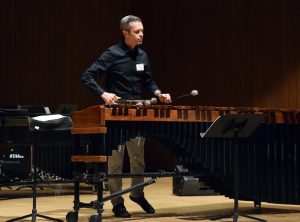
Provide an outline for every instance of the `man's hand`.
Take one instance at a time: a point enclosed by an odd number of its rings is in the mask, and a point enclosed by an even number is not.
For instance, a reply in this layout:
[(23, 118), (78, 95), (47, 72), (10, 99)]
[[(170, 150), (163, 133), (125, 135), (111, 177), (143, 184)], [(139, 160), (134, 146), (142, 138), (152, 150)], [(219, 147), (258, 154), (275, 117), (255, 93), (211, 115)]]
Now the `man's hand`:
[(167, 94), (160, 94), (158, 97), (160, 101), (160, 102), (165, 103), (171, 103), (172, 102), (170, 94), (166, 93)]
[(122, 97), (119, 97), (115, 95), (116, 94), (111, 93), (104, 92), (100, 97), (103, 99), (106, 104), (112, 104), (114, 103)]

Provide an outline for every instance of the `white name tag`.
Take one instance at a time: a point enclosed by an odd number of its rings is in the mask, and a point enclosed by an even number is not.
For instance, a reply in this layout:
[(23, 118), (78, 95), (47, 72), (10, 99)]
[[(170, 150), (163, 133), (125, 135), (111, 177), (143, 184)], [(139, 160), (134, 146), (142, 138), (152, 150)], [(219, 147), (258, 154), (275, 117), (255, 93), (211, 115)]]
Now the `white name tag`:
[(144, 64), (136, 64), (136, 70), (139, 71), (144, 71)]

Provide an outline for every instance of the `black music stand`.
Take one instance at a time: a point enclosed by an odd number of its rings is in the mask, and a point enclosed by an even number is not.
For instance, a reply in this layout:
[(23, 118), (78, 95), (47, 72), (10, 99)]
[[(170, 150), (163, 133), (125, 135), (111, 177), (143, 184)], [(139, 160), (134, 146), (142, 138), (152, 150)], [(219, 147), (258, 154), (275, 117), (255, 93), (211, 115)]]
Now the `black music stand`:
[(37, 213), (36, 204), (37, 192), (37, 170), (35, 161), (36, 159), (36, 150), (38, 147), (37, 136), (38, 132), (43, 131), (57, 131), (70, 130), (72, 127), (72, 122), (71, 117), (67, 116), (63, 116), (58, 114), (56, 115), (46, 115), (34, 117), (28, 117), (29, 129), (31, 131), (33, 131), (34, 140), (34, 144), (32, 147), (32, 166), (33, 170), (32, 175), (32, 189), (33, 195), (32, 200), (33, 202), (32, 213), (19, 217), (8, 220), (6, 222), (11, 222), (21, 220), (25, 218), (31, 217), (33, 222), (35, 222), (37, 217), (39, 217), (50, 220), (54, 221), (63, 222), (63, 220), (54, 218), (48, 216), (42, 215)]
[[(261, 125), (264, 120), (265, 116), (261, 114), (230, 114), (224, 115), (218, 117), (210, 126), (205, 133), (199, 133), (202, 138), (234, 138), (234, 153), (233, 176), (234, 201), (234, 212), (229, 214), (223, 215), (219, 217), (215, 217), (213, 220), (224, 218), (231, 216), (233, 217), (233, 222), (237, 222), (239, 214), (238, 201), (238, 193), (239, 185), (238, 187), (239, 173), (239, 147), (238, 142), (240, 138), (246, 138), (250, 137), (255, 130)], [(259, 221), (266, 221), (266, 220), (243, 214), (239, 215), (245, 217)]]

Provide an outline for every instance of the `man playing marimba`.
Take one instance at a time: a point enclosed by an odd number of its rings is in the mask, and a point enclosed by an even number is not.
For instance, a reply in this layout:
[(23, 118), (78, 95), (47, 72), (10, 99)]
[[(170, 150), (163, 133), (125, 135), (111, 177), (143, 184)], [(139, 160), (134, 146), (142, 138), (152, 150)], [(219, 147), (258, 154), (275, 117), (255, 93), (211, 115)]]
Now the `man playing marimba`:
[[(143, 24), (139, 17), (128, 15), (121, 19), (120, 24), (120, 29), (124, 40), (120, 44), (114, 45), (105, 50), (100, 56), (83, 74), (81, 79), (84, 84), (91, 89), (93, 93), (102, 98), (106, 104), (111, 104), (116, 103), (119, 99), (132, 100), (136, 100), (141, 98), (142, 86), (146, 89), (151, 96), (157, 96), (160, 101), (164, 103), (171, 103), (171, 98), (170, 94), (154, 93), (160, 91), (158, 86), (153, 80), (150, 66), (147, 55), (140, 47), (143, 41)], [(144, 146), (145, 138), (141, 137), (137, 137), (125, 142), (130, 159), (130, 165), (131, 173), (141, 173), (145, 171), (144, 154)], [(125, 145), (119, 145), (118, 150), (113, 150), (112, 155), (108, 159), (108, 173), (122, 173), (123, 161)], [(130, 192), (130, 199), (138, 204), (148, 213), (154, 213), (155, 211), (145, 198), (143, 188)], [(124, 199), (120, 197), (112, 199), (114, 214), (118, 217), (131, 217), (124, 205)], [(113, 193), (122, 189), (122, 178), (109, 179), (109, 184), (110, 192)], [(97, 79), (104, 74), (106, 75), (106, 87), (105, 91), (97, 82)], [(132, 178), (132, 185), (143, 182), (144, 178)]]

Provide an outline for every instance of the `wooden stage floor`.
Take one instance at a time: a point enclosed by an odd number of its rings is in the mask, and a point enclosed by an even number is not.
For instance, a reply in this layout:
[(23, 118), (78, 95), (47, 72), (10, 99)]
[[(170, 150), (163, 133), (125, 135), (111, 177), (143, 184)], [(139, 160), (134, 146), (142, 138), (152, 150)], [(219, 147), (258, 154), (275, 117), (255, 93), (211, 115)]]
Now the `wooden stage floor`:
[[(128, 199), (128, 194), (124, 195), (126, 208), (132, 214), (131, 218), (115, 218), (111, 212), (112, 206), (110, 202), (105, 202), (104, 208), (103, 221), (117, 221), (121, 222), (138, 221), (148, 222), (152, 221), (159, 222), (179, 222), (198, 221), (205, 222), (212, 221), (213, 217), (232, 212), (233, 206), (233, 200), (224, 197), (220, 195), (216, 196), (177, 196), (172, 194), (172, 178), (159, 178), (157, 182), (145, 188), (146, 197), (156, 210), (156, 213), (152, 215), (146, 214), (134, 203)], [(65, 185), (55, 185), (56, 189), (51, 188), (47, 188), (43, 191), (38, 192), (43, 195), (38, 197), (37, 206), (38, 213), (52, 217), (59, 218), (64, 220), (67, 213), (72, 210), (73, 202), (73, 198), (70, 184), (67, 189)], [(252, 202), (239, 201), (240, 205), (240, 212), (272, 222), (300, 222), (300, 206), (292, 205), (283, 205), (262, 203), (262, 209), (255, 209)], [(13, 196), (9, 193), (16, 192), (3, 187), (0, 192), (1, 196), (0, 203), (0, 222), (5, 221), (9, 219), (31, 213), (32, 205), (32, 199), (29, 197), (23, 197), (29, 194), (31, 190), (21, 189), (18, 198), (2, 198), (5, 196)], [(79, 221), (82, 222), (88, 221), (88, 217), (97, 213), (92, 209), (81, 209), (79, 215)], [(84, 187), (87, 189), (81, 197), (81, 201), (85, 202), (89, 202), (95, 199), (95, 193), (94, 195), (89, 187)], [(238, 221), (244, 222), (249, 221), (255, 221), (241, 216)], [(225, 222), (232, 221), (231, 217), (214, 221), (220, 221)], [(129, 180), (124, 178), (124, 187), (129, 184)], [(38, 221), (48, 221), (46, 220), (38, 217)], [(21, 221), (31, 221), (30, 217)], [(45, 195), (48, 189), (51, 195)]]

